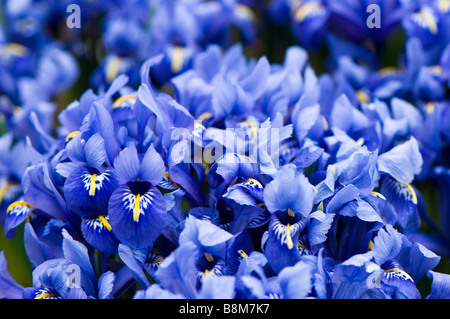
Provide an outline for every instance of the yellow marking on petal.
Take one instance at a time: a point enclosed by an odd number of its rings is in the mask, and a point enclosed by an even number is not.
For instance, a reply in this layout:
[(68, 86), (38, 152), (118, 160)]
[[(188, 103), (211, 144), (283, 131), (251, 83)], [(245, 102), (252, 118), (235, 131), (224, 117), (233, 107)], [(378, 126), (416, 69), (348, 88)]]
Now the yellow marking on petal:
[(427, 69), (431, 72), (437, 75), (441, 75), (443, 72), (442, 67), (438, 65), (434, 65), (432, 66), (428, 66)]
[(106, 78), (107, 82), (111, 83), (117, 76), (122, 59), (118, 57), (112, 57), (110, 61), (108, 63), (106, 70)]
[(406, 186), (412, 197), (412, 201), (415, 205), (416, 204), (418, 203), (417, 196), (414, 190), (410, 184), (403, 184)]
[(246, 183), (249, 183), (256, 184), (258, 188), (263, 188), (262, 184), (257, 180), (252, 178), (250, 178), (246, 180)]
[(380, 199), (386, 200), (386, 199), (381, 193), (373, 191), (372, 193), (371, 191), (371, 195), (377, 197), (382, 198)]
[(305, 250), (308, 250), (307, 247), (300, 243), (297, 243), (297, 247), (299, 247)]
[(22, 201), (17, 201), (15, 202), (14, 202), (8, 206), (6, 213), (8, 214), (14, 207), (19, 206), (25, 206), (29, 208), (34, 209), (35, 207), (26, 202)]
[(109, 231), (113, 230), (112, 229), (111, 225), (110, 224), (106, 219), (105, 217), (100, 215), (99, 217), (98, 215), (98, 218), (104, 227)]
[(435, 18), (429, 9), (423, 9), (417, 14), (424, 19), (428, 28), (432, 34), (436, 34), (438, 31), (437, 22)]
[(415, 205), (416, 204), (418, 203), (417, 196), (413, 188), (410, 184), (404, 184), (398, 181), (396, 181), (397, 183), (402, 185), (405, 186), (412, 197), (412, 201)]
[(241, 4), (237, 4), (234, 10), (237, 15), (244, 18), (248, 20), (254, 20), (256, 17), (254, 13), (248, 6)]
[(204, 273), (206, 276), (210, 275), (210, 272), (207, 268)]
[(41, 294), (35, 297), (37, 298), (34, 299), (42, 299), (47, 297), (51, 297), (54, 298), (55, 296), (50, 293), (43, 293)]
[(295, 214), (289, 207), (287, 212), (290, 217), (295, 217)]
[(402, 276), (406, 279), (408, 279), (412, 281), (414, 280), (410, 277), (410, 275), (404, 271), (397, 268), (391, 268), (393, 269), (384, 270), (384, 272), (389, 273), (393, 272), (396, 273), (400, 274)]
[(66, 138), (65, 141), (67, 142), (73, 138), (81, 132), (79, 131), (74, 131), (70, 133), (69, 133)]
[(169, 174), (166, 172), (165, 171), (164, 175), (171, 184), (172, 182), (172, 185), (178, 188), (180, 187), (171, 179)]
[(322, 200), (317, 208), (317, 210), (323, 211), (324, 209), (323, 201)]
[(201, 114), (200, 114), (197, 119), (197, 121), (198, 121), (202, 122), (204, 119), (212, 117), (214, 115), (210, 112), (205, 112)]
[(378, 73), (380, 75), (384, 77), (385, 76), (391, 75), (394, 74), (398, 72), (398, 69), (396, 67), (388, 66), (390, 67), (385, 67), (379, 70)]
[(431, 101), (427, 103), (427, 107), (426, 110), (427, 114), (430, 114), (434, 112), (435, 107), (435, 103), (432, 101)]
[(139, 222), (140, 212), (140, 196), (139, 192), (136, 196), (133, 211), (133, 219), (135, 222)]
[(325, 131), (329, 131), (329, 126), (328, 122), (324, 116), (322, 114), (321, 118), (323, 126)]
[(115, 101), (112, 106), (112, 109), (114, 109), (118, 107), (121, 103), (127, 100), (132, 100), (136, 101), (137, 99), (137, 97), (133, 95), (124, 95), (126, 96), (122, 96)]
[(290, 232), (290, 224), (287, 224), (286, 227), (286, 241), (288, 248), (288, 249), (292, 249), (294, 245), (293, 244), (293, 243)]
[(366, 103), (370, 102), (370, 98), (369, 97), (364, 91), (360, 90), (359, 89), (356, 93), (356, 96), (359, 102)]
[(4, 195), (5, 195), (8, 190), (12, 185), (13, 184), (7, 183), (1, 188), (0, 189), (0, 204), (2, 203)]
[(89, 196), (95, 196), (96, 184), (96, 180), (97, 174), (93, 174), (91, 177), (90, 184), (89, 192)]
[(373, 241), (370, 241), (368, 247), (369, 250), (372, 250), (374, 245)]
[(238, 250), (238, 254), (239, 253), (241, 257), (246, 258), (248, 258), (248, 255), (242, 250)]
[(300, 7), (303, 2), (303, 0), (292, 0), (290, 11), (290, 14), (293, 15), (294, 15), (296, 10)]
[(316, 2), (309, 2), (299, 7), (299, 8), (296, 12), (294, 18), (297, 22), (302, 22), (309, 14), (315, 10), (319, 9), (322, 7), (320, 3)]
[(247, 156), (245, 154), (244, 157), (248, 159), (252, 164), (253, 162), (253, 160)]
[(362, 146), (363, 145), (365, 140), (364, 139), (362, 136), (361, 138), (359, 138), (356, 142), (357, 145)]
[(258, 134), (258, 132), (255, 126), (251, 121), (245, 120), (240, 123), (245, 123), (249, 125), (250, 127), (250, 128), (252, 135), (251, 140), (256, 139), (256, 138)]
[(195, 129), (199, 129), (206, 130), (206, 128), (203, 124), (202, 125), (200, 121), (195, 121), (194, 127)]
[(171, 70), (173, 73), (177, 73), (181, 70), (182, 66), (183, 58), (183, 50), (184, 50), (182, 46), (176, 46), (173, 51), (171, 66)]
[(450, 9), (450, 0), (440, 0), (438, 4), (439, 8), (442, 12), (448, 12)]
[(209, 262), (213, 262), (214, 260), (213, 256), (208, 253), (205, 252), (204, 254), (206, 258)]
[(1, 48), (1, 50), (2, 54), (18, 56), (18, 57), (22, 57), (29, 53), (28, 52), (30, 51), (24, 46), (17, 43), (9, 43), (5, 45)]
[(155, 260), (150, 264), (155, 264), (163, 262), (165, 260), (162, 258), (160, 258)]

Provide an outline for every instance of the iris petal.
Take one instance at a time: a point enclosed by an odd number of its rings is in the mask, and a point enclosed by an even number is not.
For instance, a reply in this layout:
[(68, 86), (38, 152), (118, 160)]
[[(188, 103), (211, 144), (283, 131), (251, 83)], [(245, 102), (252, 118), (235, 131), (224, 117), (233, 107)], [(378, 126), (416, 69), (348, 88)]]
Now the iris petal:
[(398, 224), (402, 229), (412, 231), (416, 230), (420, 225), (420, 220), (417, 208), (417, 195), (411, 185), (401, 183), (387, 176), (384, 176), (381, 181), (380, 188), (380, 192), (385, 196), (389, 203), (391, 203), (398, 215)]
[(102, 173), (98, 172), (94, 173), (88, 167), (84, 167), (76, 170), (67, 178), (63, 188), (65, 197), (69, 207), (73, 212), (81, 216), (97, 216), (101, 213), (106, 213), (109, 198), (113, 191), (117, 188), (118, 184), (114, 174), (109, 169)]
[(166, 212), (165, 203), (164, 198), (157, 188), (149, 183), (143, 182), (136, 182), (123, 185), (116, 189), (111, 196), (109, 203), (109, 210), (110, 222), (114, 235), (123, 243), (133, 248), (142, 248), (150, 246), (157, 238), (160, 234), (164, 225)]
[(90, 245), (102, 252), (110, 254), (116, 254), (119, 242), (118, 241), (113, 234), (111, 225), (109, 223), (109, 216), (100, 216), (93, 218), (83, 218), (81, 224), (81, 229), (83, 236)]
[(15, 228), (28, 218), (28, 217), (34, 209), (34, 207), (26, 202), (22, 201), (16, 201), (9, 206), (7, 210), (6, 215), (4, 229), (6, 238), (11, 239), (15, 234)]

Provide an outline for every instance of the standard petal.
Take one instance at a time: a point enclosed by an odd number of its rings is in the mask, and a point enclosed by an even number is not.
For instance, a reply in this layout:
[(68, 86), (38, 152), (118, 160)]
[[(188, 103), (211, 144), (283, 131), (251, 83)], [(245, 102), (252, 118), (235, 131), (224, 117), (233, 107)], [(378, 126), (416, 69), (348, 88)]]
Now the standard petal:
[(165, 166), (163, 161), (159, 153), (154, 149), (152, 144), (148, 149), (143, 158), (141, 164), (139, 171), (139, 176), (141, 180), (151, 183), (153, 185), (158, 185), (162, 181), (164, 174), (165, 170)]
[(139, 176), (140, 163), (137, 151), (135, 145), (132, 143), (130, 143), (129, 146), (123, 149), (114, 160), (114, 166), (118, 180), (122, 184), (127, 182), (136, 180)]
[(377, 163), (379, 171), (388, 174), (398, 181), (404, 184), (409, 184), (414, 180), (414, 176), (421, 172), (423, 160), (419, 148), (417, 141), (413, 136), (410, 140), (393, 148), (389, 151), (380, 155), (378, 158)]

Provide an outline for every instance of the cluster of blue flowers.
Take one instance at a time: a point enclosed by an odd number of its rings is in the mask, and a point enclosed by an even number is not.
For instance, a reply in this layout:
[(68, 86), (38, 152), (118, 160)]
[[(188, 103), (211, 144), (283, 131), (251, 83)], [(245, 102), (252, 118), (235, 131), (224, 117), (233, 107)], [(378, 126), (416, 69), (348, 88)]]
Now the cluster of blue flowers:
[[(450, 274), (436, 270), (450, 254), (450, 0), (388, 0), (384, 1), (322, 0), (254, 0), (78, 1), (81, 28), (66, 27), (68, 1), (12, 0), (3, 3), (0, 18), (0, 222), (6, 238), (14, 238), (18, 227), (23, 227), (25, 251), (32, 265), (32, 287), (23, 287), (10, 276), (4, 252), (0, 250), (0, 298), (51, 299), (172, 298), (239, 299), (286, 298), (352, 299), (369, 298), (450, 298)], [(67, 106), (58, 108), (58, 102), (74, 84), (91, 86)], [(438, 204), (430, 205), (423, 194), (437, 192)], [(424, 295), (418, 281), (430, 284)], [(95, 64), (93, 71), (86, 75), (85, 66)], [(437, 207), (437, 214), (432, 214), (430, 206)], [(381, 23), (369, 26), (378, 17)]]

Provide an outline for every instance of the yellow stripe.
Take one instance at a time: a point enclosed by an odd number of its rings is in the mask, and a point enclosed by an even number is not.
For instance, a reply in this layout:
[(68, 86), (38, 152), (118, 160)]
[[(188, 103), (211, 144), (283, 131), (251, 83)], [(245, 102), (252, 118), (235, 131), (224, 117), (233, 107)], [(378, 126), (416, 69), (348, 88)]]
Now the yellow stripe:
[(113, 57), (109, 62), (106, 69), (106, 78), (107, 82), (111, 83), (116, 77), (117, 76), (121, 61), (121, 58), (117, 57)]
[(174, 186), (178, 188), (180, 188), (170, 177), (170, 175), (166, 172), (165, 171), (164, 175), (170, 183)]
[(321, 118), (323, 126), (325, 131), (329, 131), (329, 126), (328, 122), (324, 116), (322, 114)]
[(286, 242), (288, 247), (288, 249), (292, 249), (293, 247), (293, 243), (290, 232), (290, 224), (287, 224), (286, 227), (286, 240), (287, 238)]
[(370, 240), (368, 247), (369, 250), (372, 250), (374, 245), (372, 240), (371, 242)]
[(315, 2), (310, 2), (301, 6), (296, 12), (294, 19), (299, 22), (301, 22), (313, 11), (321, 8), (321, 6), (319, 3)]
[(7, 191), (12, 185), (13, 184), (7, 183), (1, 188), (0, 189), (0, 204), (2, 203), (4, 195), (5, 195)]
[(200, 116), (196, 119), (201, 122), (202, 121), (207, 118), (211, 117), (214, 115), (210, 112), (205, 112), (200, 115), (198, 115)]
[(133, 212), (133, 219), (135, 222), (139, 222), (140, 212), (140, 195), (139, 192), (136, 196), (135, 201)]
[(417, 196), (414, 190), (410, 184), (403, 184), (405, 185), (412, 196), (412, 200), (414, 204), (417, 204), (418, 203)]
[(245, 154), (244, 157), (250, 161), (252, 164), (253, 162), (253, 160), (247, 156)]
[(359, 89), (356, 93), (356, 96), (359, 102), (366, 103), (370, 102), (370, 98), (369, 97), (364, 91), (360, 90)]
[(431, 101), (427, 103), (427, 107), (426, 110), (427, 114), (429, 114), (433, 113), (433, 112), (435, 108), (435, 103), (432, 101)]
[(177, 73), (181, 70), (182, 66), (183, 58), (183, 47), (179, 46), (176, 46), (174, 49), (172, 57), (171, 70), (173, 73)]
[(389, 75), (394, 74), (398, 72), (398, 69), (395, 67), (384, 67), (378, 71), (378, 74), (384, 77)]
[(205, 252), (204, 254), (206, 258), (209, 262), (213, 262), (214, 260), (213, 256), (208, 253)]
[(9, 205), (6, 212), (9, 213), (14, 207), (19, 206), (25, 206), (29, 208), (34, 209), (35, 207), (26, 202), (22, 201), (17, 201)]
[(247, 120), (245, 120), (240, 123), (245, 123), (249, 125), (252, 133), (252, 139), (255, 139), (257, 137), (258, 133), (256, 128), (254, 124)]
[(112, 109), (114, 109), (118, 107), (122, 102), (127, 100), (132, 99), (136, 101), (137, 99), (137, 97), (133, 95), (124, 95), (126, 96), (122, 96), (115, 101), (112, 106)]
[(249, 20), (254, 20), (256, 17), (254, 13), (248, 6), (241, 4), (237, 4), (235, 7), (235, 13), (240, 16)]
[(93, 174), (91, 177), (90, 183), (89, 196), (95, 196), (96, 184), (96, 180), (97, 174)]
[(364, 139), (362, 136), (361, 138), (359, 138), (356, 142), (357, 145), (362, 146), (363, 145), (365, 140)]
[(373, 191), (372, 193), (371, 191), (371, 195), (377, 197), (382, 198), (380, 199), (386, 200), (386, 199), (381, 193)]
[(242, 250), (238, 250), (238, 254), (239, 253), (241, 257), (246, 258), (248, 258), (248, 255)]
[(317, 210), (322, 211), (324, 210), (324, 207), (323, 202), (322, 200), (317, 208)]
[(46, 297), (50, 297), (54, 298), (55, 296), (49, 293), (43, 293), (41, 294), (34, 299), (42, 299)]
[(450, 9), (450, 0), (440, 0), (439, 3), (439, 7), (442, 12), (448, 12)]
[(160, 258), (155, 260), (150, 264), (155, 264), (163, 262), (165, 260), (162, 258)]
[(438, 31), (437, 23), (434, 17), (431, 13), (430, 10), (423, 10), (418, 13), (425, 21), (428, 27), (428, 28), (432, 34), (436, 34)]
[(408, 279), (410, 279), (412, 282), (413, 280), (410, 276), (409, 274), (404, 271), (397, 268), (393, 268), (391, 269), (385, 270), (384, 272), (388, 273), (392, 272), (401, 274), (402, 275)]
[(105, 218), (105, 217), (100, 215), (99, 217), (98, 215), (98, 218), (105, 228), (109, 231), (113, 230), (112, 229), (111, 225), (110, 224)]
[(7, 44), (1, 48), (1, 52), (4, 54), (13, 55), (20, 57), (22, 57), (24, 56), (28, 53), (28, 49), (22, 45), (15, 43), (9, 43)]
[(291, 217), (295, 217), (295, 213), (293, 212), (292, 211), (289, 207), (288, 210), (289, 211), (287, 211), (289, 216)]
[(259, 189), (260, 188), (263, 188), (262, 184), (258, 181), (256, 179), (250, 178), (246, 180), (246, 182), (253, 183), (257, 185)]
[(73, 131), (75, 132), (70, 132), (72, 133), (68, 134), (65, 140), (67, 142), (74, 137), (80, 133), (80, 131)]
[(205, 174), (208, 174), (210, 168), (210, 164), (205, 161), (203, 157), (202, 158), (202, 163), (204, 164), (205, 168)]

